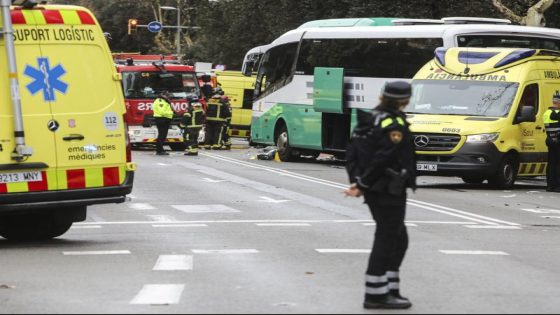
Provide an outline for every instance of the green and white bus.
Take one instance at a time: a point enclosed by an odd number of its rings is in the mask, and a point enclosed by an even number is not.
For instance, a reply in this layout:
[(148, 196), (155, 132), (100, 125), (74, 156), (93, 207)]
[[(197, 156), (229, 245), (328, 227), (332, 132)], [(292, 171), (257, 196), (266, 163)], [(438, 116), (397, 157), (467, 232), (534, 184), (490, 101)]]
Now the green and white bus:
[(441, 20), (374, 19), (351, 19), (316, 21), (304, 25), (281, 36), (269, 45), (257, 47), (248, 52), (245, 58), (243, 70), (245, 75), (252, 75), (255, 68), (257, 75), (252, 116), (251, 141), (257, 145), (276, 145), (282, 161), (292, 161), (303, 155), (319, 156), (320, 152), (343, 156), (352, 129), (355, 124), (358, 109), (370, 109), (376, 106), (381, 89), (386, 82), (392, 80), (410, 80), (421, 67), (433, 58), (436, 47), (507, 47), (560, 49), (560, 29), (513, 26), (506, 20), (471, 18), (446, 18)]

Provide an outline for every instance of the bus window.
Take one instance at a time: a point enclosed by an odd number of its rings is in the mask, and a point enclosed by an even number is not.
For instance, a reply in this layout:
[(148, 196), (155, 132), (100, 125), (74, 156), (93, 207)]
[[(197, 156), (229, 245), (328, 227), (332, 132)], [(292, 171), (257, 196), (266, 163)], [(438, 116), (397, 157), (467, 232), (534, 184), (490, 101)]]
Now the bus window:
[(266, 53), (263, 58), (260, 66), (256, 84), (255, 94), (256, 98), (264, 93), (270, 93), (284, 86), (290, 82), (292, 78), (292, 71), (296, 56), (298, 45), (298, 43), (290, 43), (273, 48)]
[(525, 36), (521, 37), (519, 36), (503, 35), (499, 36), (495, 35), (469, 35), (467, 36), (458, 36), (458, 43), (459, 47), (472, 47), (495, 48), (501, 47), (504, 48), (520, 48), (537, 49), (560, 50), (560, 39), (529, 37)]
[(355, 77), (399, 78), (408, 79), (412, 78), (418, 70), (433, 57), (433, 53), (436, 48), (443, 46), (443, 40), (439, 38), (416, 38), (404, 39), (320, 39), (304, 40), (301, 47), (296, 73), (302, 75), (313, 75), (315, 67), (336, 67), (345, 69), (345, 75)]

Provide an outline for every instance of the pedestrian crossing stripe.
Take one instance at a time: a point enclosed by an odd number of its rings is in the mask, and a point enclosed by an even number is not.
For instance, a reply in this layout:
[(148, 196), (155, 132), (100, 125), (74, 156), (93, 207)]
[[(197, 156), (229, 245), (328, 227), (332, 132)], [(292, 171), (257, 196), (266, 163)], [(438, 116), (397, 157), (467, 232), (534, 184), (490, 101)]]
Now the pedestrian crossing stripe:
[(521, 163), (518, 175), (521, 176), (533, 176), (546, 175), (547, 167), (548, 163)]

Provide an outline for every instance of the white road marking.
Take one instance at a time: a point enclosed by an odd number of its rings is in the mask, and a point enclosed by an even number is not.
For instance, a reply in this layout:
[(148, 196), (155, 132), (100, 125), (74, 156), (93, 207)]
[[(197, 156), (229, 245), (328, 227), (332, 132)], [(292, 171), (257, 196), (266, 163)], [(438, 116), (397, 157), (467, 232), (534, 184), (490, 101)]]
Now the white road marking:
[(261, 197), (259, 198), (264, 199), (260, 201), (262, 202), (278, 204), (282, 203), (291, 202), (291, 200), (276, 200), (272, 198), (268, 197)]
[(444, 225), (475, 225), (478, 223), (468, 222), (461, 222), (441, 221), (407, 221), (407, 222), (415, 224), (425, 224)]
[(316, 249), (317, 252), (324, 254), (370, 254), (372, 250), (366, 249)]
[(152, 224), (154, 222), (177, 222), (177, 221), (174, 217), (166, 215), (147, 215), (145, 216), (152, 220)]
[(480, 255), (501, 256), (509, 256), (509, 254), (501, 251), (475, 251), (455, 250), (440, 250), (441, 253), (449, 255)]
[(156, 210), (156, 208), (149, 204), (145, 203), (131, 203), (127, 204), (128, 207), (134, 210)]
[(203, 181), (211, 183), (219, 183), (226, 182), (226, 180), (217, 180), (209, 178), (204, 178)]
[[(313, 177), (280, 169), (264, 166), (254, 163), (242, 161), (235, 159), (215, 154), (207, 153), (203, 153), (202, 155), (218, 160), (251, 168), (263, 170), (277, 174), (277, 175), (286, 176), (335, 188), (342, 189), (347, 189), (348, 185)], [(487, 217), (464, 211), (415, 200), (408, 200), (423, 209), (437, 212), (469, 220), (478, 223), (490, 225), (506, 225), (519, 226), (519, 224), (500, 220)], [(505, 191), (505, 193), (510, 193), (510, 191)]]
[[(366, 224), (370, 225), (375, 223), (368, 220), (293, 220), (202, 220), (198, 221), (174, 221), (167, 224), (162, 223), (161, 225), (167, 226), (174, 225), (188, 225), (211, 224), (246, 224), (269, 223), (275, 224), (280, 223), (296, 223), (337, 224), (343, 223), (354, 224)], [(98, 225), (102, 226), (107, 225), (154, 225), (154, 221), (120, 221), (115, 222), (94, 222), (76, 223), (75, 226), (81, 226)], [(477, 223), (469, 222), (463, 222), (459, 221), (455, 222), (447, 221), (407, 221), (407, 223), (416, 224), (452, 225), (477, 225)]]
[(126, 250), (116, 250), (114, 251), (79, 251), (63, 252), (63, 255), (68, 256), (83, 256), (102, 255), (130, 255), (131, 253), (130, 251)]
[(231, 255), (240, 254), (258, 254), (259, 252), (258, 250), (254, 249), (232, 249), (230, 250), (193, 250), (191, 251), (195, 254), (219, 254), (228, 255), (233, 254)]
[(167, 167), (172, 165), (171, 164), (161, 163), (157, 163), (158, 167), (159, 166)]
[(91, 225), (89, 226), (72, 226), (71, 228), (72, 230), (77, 229), (100, 229), (103, 227), (99, 225)]
[(467, 225), (466, 228), (475, 229), (489, 229), (508, 230), (522, 230), (522, 228), (517, 226), (491, 226), (473, 225)]
[(262, 227), (298, 227), (296, 226), (303, 227), (310, 227), (311, 225), (307, 223), (258, 223), (255, 225)]
[(172, 207), (182, 212), (187, 213), (238, 213), (242, 211), (240, 211), (224, 205), (173, 205)]
[(523, 211), (535, 213), (540, 214), (560, 214), (560, 210), (550, 209), (520, 209)]
[(501, 198), (514, 198), (518, 196), (515, 194), (511, 195), (501, 196)]
[(130, 303), (134, 305), (174, 305), (179, 303), (183, 292), (186, 286), (182, 284), (152, 284), (150, 285), (145, 285), (141, 291), (137, 295)]
[(193, 256), (181, 255), (161, 255), (153, 269), (155, 271), (186, 271), (193, 270)]
[(202, 227), (208, 227), (208, 225), (206, 224), (164, 224), (160, 225), (152, 225), (153, 228), (183, 228)]

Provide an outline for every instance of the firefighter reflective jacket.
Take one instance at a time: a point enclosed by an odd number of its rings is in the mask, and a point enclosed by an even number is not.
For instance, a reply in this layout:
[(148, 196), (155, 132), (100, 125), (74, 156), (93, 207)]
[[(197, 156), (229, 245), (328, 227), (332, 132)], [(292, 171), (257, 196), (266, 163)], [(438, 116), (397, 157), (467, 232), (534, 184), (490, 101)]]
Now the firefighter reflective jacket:
[(202, 109), (198, 108), (193, 108), (191, 107), (183, 116), (180, 126), (182, 128), (194, 129), (199, 128), (199, 129), (203, 127), (204, 121), (204, 112)]

